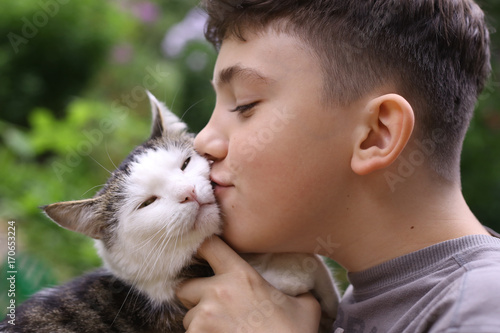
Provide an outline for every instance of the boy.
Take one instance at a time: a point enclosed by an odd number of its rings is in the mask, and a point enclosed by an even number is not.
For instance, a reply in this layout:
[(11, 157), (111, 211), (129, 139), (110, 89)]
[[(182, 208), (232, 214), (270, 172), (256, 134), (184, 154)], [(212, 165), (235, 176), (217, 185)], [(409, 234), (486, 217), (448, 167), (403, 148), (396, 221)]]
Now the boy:
[(220, 50), (212, 79), (217, 98), (212, 118), (195, 140), (196, 149), (213, 161), (211, 176), (225, 220), (224, 239), (231, 247), (214, 237), (199, 250), (215, 270), (215, 277), (188, 281), (177, 293), (182, 302), (190, 309), (183, 322), (188, 332), (317, 332), (319, 316), (319, 304), (308, 294), (294, 298), (279, 294), (232, 251), (243, 252), (313, 252), (328, 256), (347, 269), (351, 285), (343, 297), (333, 332), (500, 332), (500, 241), (478, 222), (461, 196), (459, 165), (462, 142), (478, 96), (489, 73), (489, 36), (481, 9), (471, 0), (380, 0), (253, 1), (208, 0), (203, 3), (209, 15), (206, 37)]

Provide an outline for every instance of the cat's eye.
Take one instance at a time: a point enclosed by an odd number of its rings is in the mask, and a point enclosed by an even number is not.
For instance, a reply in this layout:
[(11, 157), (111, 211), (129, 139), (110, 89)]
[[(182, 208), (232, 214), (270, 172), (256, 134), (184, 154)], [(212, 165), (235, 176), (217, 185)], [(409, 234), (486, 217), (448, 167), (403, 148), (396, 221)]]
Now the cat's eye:
[(191, 157), (188, 157), (184, 162), (182, 166), (181, 165), (181, 170), (184, 171), (188, 165), (191, 159)]
[(159, 198), (155, 196), (152, 196), (150, 197), (141, 204), (138, 208), (139, 209), (146, 207), (150, 205), (156, 201)]

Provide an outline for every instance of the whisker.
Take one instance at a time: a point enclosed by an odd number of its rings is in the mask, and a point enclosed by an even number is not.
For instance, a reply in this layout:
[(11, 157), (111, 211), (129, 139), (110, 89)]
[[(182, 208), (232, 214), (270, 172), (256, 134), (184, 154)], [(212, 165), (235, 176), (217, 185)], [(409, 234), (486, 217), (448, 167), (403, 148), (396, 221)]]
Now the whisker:
[(93, 160), (105, 170), (110, 174), (112, 174), (112, 172), (105, 167), (95, 159), (91, 156), (89, 154), (88, 157), (89, 157)]
[[(159, 240), (151, 250), (147, 257), (147, 259), (143, 262), (145, 262), (144, 267), (142, 274), (146, 271), (149, 273), (143, 278), (147, 280), (152, 279), (152, 275), (154, 271), (154, 268), (159, 258), (161, 253), (165, 247), (168, 242), (164, 237), (163, 238)], [(151, 259), (153, 258), (156, 257), (156, 259), (153, 263)]]
[(182, 245), (182, 239), (185, 232), (186, 232), (187, 226), (186, 224), (182, 224), (182, 225), (179, 232), (177, 233), (173, 247), (173, 253), (170, 260), (170, 266), (172, 266), (174, 258), (178, 257), (177, 256), (176, 252), (177, 250), (177, 244), (179, 240), (179, 235), (180, 237), (180, 242)]
[[(177, 245), (179, 241), (179, 232), (178, 228), (173, 228), (168, 230), (168, 232), (162, 238), (162, 244), (158, 247), (156, 249), (155, 253), (151, 252), (148, 258), (152, 255), (157, 256), (151, 267), (155, 267), (165, 250), (168, 245), (173, 243), (173, 246), (171, 246), (170, 260), (169, 267), (173, 268), (173, 264), (174, 258), (178, 258), (177, 251)], [(170, 221), (180, 220), (180, 213), (179, 212), (170, 218)], [(182, 233), (180, 233), (181, 237), (181, 243), (182, 241)], [(154, 269), (149, 270), (152, 272)], [(176, 234), (174, 238), (174, 233)]]
[(176, 249), (177, 251), (177, 244), (179, 237), (179, 235), (176, 235), (173, 248), (173, 253), (171, 255), (169, 266), (171, 266), (173, 265), (173, 261), (177, 256)]
[(107, 146), (107, 142), (105, 142), (105, 149), (108, 157), (110, 161), (116, 170), (117, 168), (118, 170), (118, 168), (111, 158), (109, 154), (108, 148)]
[[(161, 255), (168, 244), (172, 239), (172, 235), (175, 231), (175, 229), (169, 229), (168, 232), (163, 235), (160, 239), (162, 244), (158, 247), (156, 253), (157, 253), (155, 262), (154, 263), (152, 267), (154, 267), (158, 261), (161, 256)], [(170, 221), (175, 220), (181, 215), (177, 213), (169, 219)], [(151, 251), (149, 256), (148, 254), (148, 259), (153, 253), (153, 251)], [(175, 244), (174, 242), (174, 250), (175, 248), (176, 242)]]
[[(145, 279), (149, 279), (154, 270), (153, 269), (156, 264), (161, 256), (161, 254), (167, 246), (173, 232), (173, 230), (168, 230), (169, 224), (165, 224), (158, 232), (156, 232), (154, 236), (150, 238), (149, 243), (157, 235), (161, 232), (167, 229), (167, 232), (160, 236), (158, 240), (152, 245), (150, 251), (144, 260), (145, 265), (152, 267), (149, 270), (149, 274)], [(150, 259), (155, 257), (156, 255), (156, 259), (153, 264), (154, 265), (150, 265)], [(178, 217), (175, 215), (168, 218), (172, 220)]]
[(152, 275), (154, 271), (154, 268), (160, 258), (162, 253), (166, 247), (167, 247), (169, 238), (164, 236), (161, 242), (157, 248), (150, 252), (150, 256), (147, 257), (156, 257), (152, 265), (150, 266), (149, 273), (146, 278), (149, 279)]
[(188, 111), (201, 102), (205, 100), (204, 99), (200, 99), (200, 100), (192, 104), (183, 114), (180, 119), (183, 120), (184, 116), (186, 115)]
[[(112, 326), (129, 298), (132, 288), (136, 287), (139, 277), (149, 280), (154, 272), (154, 268), (160, 259), (165, 249), (172, 240), (175, 229), (168, 229), (171, 225), (165, 222), (165, 225), (153, 235), (143, 242), (143, 244), (138, 248), (134, 249), (135, 252), (147, 245), (151, 245), (151, 249), (144, 260), (144, 264), (141, 269), (137, 271), (136, 275), (131, 283), (132, 287), (127, 294), (111, 325)], [(169, 221), (174, 221), (180, 217), (179, 212), (169, 217)], [(175, 253), (179, 236), (177, 234), (173, 248)], [(158, 234), (161, 234), (155, 242), (151, 244)], [(135, 305), (139, 299), (138, 295), (135, 301)], [(177, 256), (174, 252), (172, 259)], [(146, 276), (143, 273), (148, 272)], [(154, 261), (151, 259), (155, 258)]]
[(163, 228), (159, 230), (154, 234), (147, 239), (142, 242), (139, 247), (135, 247), (131, 253), (138, 251), (143, 248), (147, 245), (148, 245), (150, 241), (151, 241), (161, 232)]
[[(124, 300), (113, 321), (110, 326), (110, 327), (113, 325), (128, 299), (133, 288), (135, 288), (137, 284), (137, 281), (142, 274), (143, 276), (144, 271), (144, 267), (142, 270), (138, 271), (132, 283), (131, 282), (131, 287), (128, 292)], [(138, 299), (138, 295), (135, 301), (136, 303)]]
[(110, 325), (111, 328), (118, 317), (119, 314), (123, 308), (133, 288), (134, 284), (132, 284), (132, 286), (129, 290), (123, 302), (114, 319)]
[(181, 88), (179, 87), (176, 92), (172, 101), (172, 102), (170, 106), (170, 110), (173, 110), (173, 107), (176, 100), (178, 94)]
[[(132, 283), (131, 282), (131, 287), (124, 300), (113, 321), (110, 327), (112, 326), (118, 317), (119, 314), (123, 308), (129, 297), (133, 287), (134, 289), (140, 276), (143, 275), (144, 271), (144, 267), (142, 270), (138, 271)], [(152, 246), (154, 247), (153, 248), (157, 245), (156, 244)], [(147, 257), (145, 261), (146, 263), (147, 259)], [(136, 301), (136, 303), (138, 299), (137, 297)], [(162, 230), (160, 229), (161, 230), (157, 232), (159, 232)]]
[[(168, 228), (169, 225), (167, 224), (166, 223), (163, 227), (147, 239), (141, 244), (140, 243), (140, 247), (135, 248), (132, 252), (133, 253), (141, 249), (147, 245), (151, 241), (160, 233), (164, 231), (164, 229)], [(167, 235), (169, 235), (171, 231), (167, 231)]]
[(81, 195), (81, 197), (85, 197), (86, 194), (90, 191), (98, 187), (102, 187), (106, 185), (107, 184), (101, 184), (99, 185), (93, 186), (93, 187), (89, 189)]

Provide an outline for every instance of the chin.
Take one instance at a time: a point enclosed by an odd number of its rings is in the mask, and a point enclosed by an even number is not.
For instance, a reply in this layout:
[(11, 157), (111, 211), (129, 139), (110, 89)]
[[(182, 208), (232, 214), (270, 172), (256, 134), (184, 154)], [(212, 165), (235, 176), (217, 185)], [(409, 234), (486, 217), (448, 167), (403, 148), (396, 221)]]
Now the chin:
[(193, 229), (199, 234), (202, 239), (207, 238), (215, 234), (220, 234), (222, 227), (222, 223), (219, 210), (216, 204), (211, 204), (202, 207), (196, 216)]
[(222, 238), (232, 249), (239, 253), (263, 253), (268, 252), (260, 240), (255, 238), (252, 234), (247, 232), (243, 232), (240, 234), (229, 231), (224, 230)]

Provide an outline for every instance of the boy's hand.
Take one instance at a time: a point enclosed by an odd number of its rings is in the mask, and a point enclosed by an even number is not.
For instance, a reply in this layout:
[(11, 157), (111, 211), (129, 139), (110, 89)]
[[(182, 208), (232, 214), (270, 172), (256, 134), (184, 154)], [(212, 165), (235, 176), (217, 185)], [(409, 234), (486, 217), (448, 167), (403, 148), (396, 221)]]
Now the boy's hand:
[(268, 283), (246, 262), (225, 243), (220, 238), (215, 236), (204, 242), (197, 253), (209, 262), (215, 273), (214, 277), (192, 279), (183, 283), (177, 292), (178, 299), (189, 309), (183, 322), (185, 328), (189, 333), (208, 332), (220, 333), (259, 332), (317, 332), (321, 314), (320, 305), (313, 296), (309, 293), (293, 297), (283, 294)]

